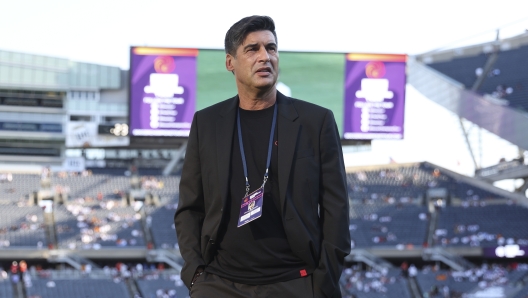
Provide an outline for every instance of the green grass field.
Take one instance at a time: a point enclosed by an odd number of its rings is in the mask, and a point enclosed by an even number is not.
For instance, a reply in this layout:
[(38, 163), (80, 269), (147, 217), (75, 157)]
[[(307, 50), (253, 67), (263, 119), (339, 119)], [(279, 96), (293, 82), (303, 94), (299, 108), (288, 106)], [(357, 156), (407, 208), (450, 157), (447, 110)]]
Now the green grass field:
[[(280, 75), (279, 80), (291, 88), (292, 97), (314, 103), (332, 110), (334, 114), (338, 128), (342, 130), (343, 123), (344, 77), (345, 55), (337, 53), (314, 53), (280, 52)], [(233, 75), (225, 69), (225, 53), (221, 50), (200, 50), (197, 60), (198, 75), (197, 88), (197, 111), (227, 98), (236, 95), (236, 88)]]

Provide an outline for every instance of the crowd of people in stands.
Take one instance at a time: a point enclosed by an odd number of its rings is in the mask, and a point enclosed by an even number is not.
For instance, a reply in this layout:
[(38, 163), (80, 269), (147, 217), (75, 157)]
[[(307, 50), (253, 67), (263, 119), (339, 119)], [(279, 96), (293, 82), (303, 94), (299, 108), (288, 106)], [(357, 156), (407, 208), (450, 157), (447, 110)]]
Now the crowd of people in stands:
[(163, 181), (158, 180), (156, 177), (152, 176), (147, 176), (149, 177), (142, 177), (141, 179), (141, 183), (142, 189), (147, 190), (152, 190), (161, 189), (165, 186), (164, 185)]
[[(343, 273), (344, 287), (356, 293), (374, 293), (382, 295), (388, 293), (392, 287), (420, 275), (431, 275), (439, 281), (438, 285), (423, 290), (425, 295), (431, 297), (441, 295), (454, 298), (459, 294), (452, 288), (440, 282), (449, 278), (456, 282), (472, 281), (480, 288), (508, 284), (508, 273), (517, 270), (528, 270), (528, 264), (518, 264), (507, 267), (496, 265), (487, 265), (461, 272), (441, 270), (436, 266), (426, 266), (420, 269), (412, 264), (402, 269), (400, 275), (388, 270), (377, 271), (371, 270), (363, 270), (357, 267), (346, 268)], [(138, 239), (143, 237), (143, 231), (139, 229), (132, 230), (129, 238), (118, 237), (115, 231), (110, 230), (110, 223), (118, 223), (125, 228), (131, 227), (141, 219), (138, 213), (122, 213), (115, 211), (123, 206), (121, 200), (108, 200), (108, 195), (96, 190), (92, 196), (70, 199), (65, 208), (74, 216), (75, 221), (57, 223), (56, 232), (70, 232), (79, 229), (82, 243), (87, 244), (96, 249), (101, 247), (98, 241), (113, 241), (119, 247), (136, 245)], [(515, 239), (487, 233), (483, 229), (478, 223), (459, 223), (452, 227), (456, 237), (446, 238), (447, 232), (437, 228), (434, 236), (436, 243), (445, 246), (451, 244), (462, 243), (478, 247), (482, 241), (496, 241), (497, 245), (517, 244), (528, 246), (528, 239)], [(140, 280), (170, 279), (176, 287), (184, 285), (178, 274), (165, 274), (163, 266), (154, 264), (140, 264), (118, 263), (114, 266), (104, 266), (101, 271), (110, 279), (123, 279), (132, 278)], [(392, 205), (397, 210), (413, 204), (413, 199), (409, 196), (399, 196), (394, 194), (368, 191), (369, 185), (351, 184), (350, 191), (366, 194), (362, 201), (356, 202), (366, 207), (380, 203)], [(431, 170), (426, 180), (419, 174), (405, 175), (397, 170), (388, 169), (378, 171), (379, 178), (398, 181), (398, 187), (416, 186), (425, 187), (436, 187), (443, 176), (438, 169)], [(28, 272), (39, 278), (52, 279), (52, 271), (44, 269), (36, 265), (29, 268), (24, 261), (14, 262), (8, 270), (0, 270), (0, 276), (4, 279), (8, 278), (17, 284), (21, 280), (28, 285), (32, 284)], [(359, 215), (362, 221), (379, 223), (372, 229), (387, 235), (372, 237), (372, 244), (395, 241), (399, 238), (387, 228), (394, 222), (394, 215), (375, 211)], [(7, 227), (0, 227), (0, 236), (10, 231), (42, 229), (43, 225), (35, 214), (28, 214), (23, 222)], [(162, 190), (165, 182), (153, 176), (144, 176), (139, 179), (143, 190)], [(69, 185), (60, 183), (60, 178), (75, 176), (87, 177), (93, 174), (89, 171), (77, 173), (58, 172), (54, 177), (58, 177), (55, 192), (69, 192)], [(462, 206), (469, 207), (486, 205), (477, 192), (468, 189), (462, 199)], [(156, 292), (156, 298), (169, 298), (176, 297), (176, 290), (170, 288), (159, 288)], [(367, 182), (372, 173), (361, 171), (354, 174), (357, 180)], [(80, 272), (81, 276), (89, 276), (94, 270), (90, 264), (85, 264)], [(430, 220), (430, 213), (420, 212), (414, 220), (425, 221)], [(14, 178), (7, 175), (0, 175), (0, 183), (10, 183)], [(166, 204), (161, 208), (175, 209), (178, 203)], [(147, 214), (146, 221), (147, 227), (151, 226), (152, 216)], [(0, 248), (9, 246), (9, 241), (0, 241)], [(123, 196), (123, 191), (116, 189), (114, 193), (119, 197)], [(103, 216), (96, 216), (96, 209), (105, 211)], [(350, 230), (358, 229), (358, 225), (351, 223)], [(47, 172), (42, 175), (48, 177), (52, 174)], [(72, 243), (71, 249), (79, 249)]]
[[(367, 293), (376, 294), (385, 297), (398, 297), (398, 295), (389, 296), (391, 289), (397, 289), (397, 287), (411, 287), (406, 283), (411, 279), (415, 279), (423, 297), (432, 297), (453, 298), (460, 297), (470, 291), (475, 292), (482, 291), (494, 287), (515, 286), (525, 283), (528, 276), (528, 264), (520, 263), (512, 263), (507, 265), (495, 264), (483, 264), (478, 267), (463, 271), (458, 271), (441, 269), (439, 265), (426, 265), (419, 269), (413, 264), (409, 265), (407, 262), (403, 262), (399, 270), (394, 269), (370, 270), (363, 270), (357, 266), (344, 269), (342, 277), (342, 284), (349, 297), (360, 297), (365, 294), (369, 297), (373, 297)], [(470, 289), (462, 292), (456, 283), (465, 283), (465, 288)], [(511, 277), (516, 274), (519, 278)], [(427, 280), (430, 282), (423, 282)]]
[(509, 285), (516, 286), (510, 277), (512, 273), (517, 272), (528, 274), (528, 264), (520, 263), (513, 263), (505, 266), (500, 264), (482, 264), (481, 266), (463, 271), (444, 270), (440, 270), (438, 266), (424, 266), (418, 273), (422, 275), (431, 277), (435, 281), (431, 287), (422, 289), (423, 294), (428, 297), (435, 297), (439, 294), (446, 298), (455, 297), (462, 297), (463, 293), (455, 288), (457, 283), (469, 283), (475, 292), (493, 287), (501, 287)]
[[(417, 283), (424, 297), (462, 297), (462, 293), (456, 290), (456, 283), (470, 283), (475, 291), (493, 287), (498, 287), (510, 285), (515, 287), (510, 278), (514, 273), (522, 277), (513, 282), (525, 282), (523, 276), (528, 277), (528, 264), (520, 263), (511, 263), (506, 265), (498, 264), (486, 264), (464, 271), (458, 271), (441, 269), (439, 265), (425, 265), (419, 269), (414, 265), (403, 262), (399, 269), (383, 269), (379, 271), (371, 269), (364, 270), (358, 265), (345, 268), (341, 279), (344, 290), (349, 293), (349, 297), (359, 297), (363, 293), (386, 295), (392, 290), (403, 287), (408, 287), (407, 280), (417, 278)], [(96, 273), (117, 282), (127, 279), (150, 281), (155, 280), (169, 280), (173, 286), (156, 289), (156, 298), (169, 298), (176, 297), (176, 289), (184, 286), (180, 276), (176, 271), (166, 269), (163, 263), (129, 263), (117, 262), (114, 266), (106, 265)], [(13, 261), (7, 271), (0, 267), (0, 278), (5, 280), (9, 279), (13, 283), (24, 282), (26, 287), (31, 287), (31, 282), (34, 278), (49, 280), (47, 286), (54, 287), (53, 279), (59, 277), (76, 278), (80, 279), (92, 277), (93, 270), (90, 264), (84, 264), (80, 270), (67, 269), (62, 271), (45, 269), (40, 265), (33, 265), (29, 267), (25, 260)], [(433, 282), (423, 283), (424, 278)]]
[(145, 297), (168, 298), (175, 298), (177, 291), (185, 287), (179, 274), (175, 271), (171, 269), (167, 270), (163, 263), (129, 263), (117, 262), (114, 266), (106, 265), (96, 272), (92, 268), (92, 264), (83, 264), (80, 270), (67, 269), (59, 270), (45, 269), (40, 265), (33, 265), (28, 268), (27, 262), (23, 260), (19, 262), (14, 260), (7, 271), (0, 267), (0, 280), (10, 280), (14, 285), (23, 282), (25, 287), (32, 287), (32, 279), (38, 279), (47, 280), (46, 286), (52, 288), (57, 286), (54, 279), (72, 279), (95, 278), (105, 278), (113, 280), (117, 283), (129, 279), (149, 281), (162, 280), (170, 281), (170, 286), (155, 289), (154, 297), (151, 292)]
[[(117, 247), (134, 246), (138, 243), (138, 238), (143, 237), (143, 231), (136, 229), (131, 230), (129, 238), (118, 238), (117, 231), (111, 228), (111, 223), (121, 223), (121, 228), (126, 229), (134, 226), (134, 223), (141, 219), (141, 215), (137, 213), (115, 211), (114, 208), (120, 208), (121, 201), (102, 201), (95, 205), (86, 204), (84, 199), (80, 198), (69, 204), (65, 208), (77, 219), (76, 227), (80, 229), (82, 243), (90, 246), (94, 249), (102, 248), (99, 241), (115, 241)], [(73, 228), (66, 223), (57, 225), (57, 232), (71, 231)], [(96, 216), (95, 209), (105, 210), (104, 216)], [(75, 249), (76, 243), (70, 241), (70, 249)]]
[(402, 276), (394, 275), (390, 275), (388, 269), (383, 269), (382, 271), (370, 270), (366, 271), (355, 267), (345, 268), (341, 279), (345, 281), (343, 286), (346, 291), (350, 293), (358, 292), (369, 293), (376, 293), (382, 296), (389, 292), (388, 286), (396, 284), (396, 282), (402, 279)]

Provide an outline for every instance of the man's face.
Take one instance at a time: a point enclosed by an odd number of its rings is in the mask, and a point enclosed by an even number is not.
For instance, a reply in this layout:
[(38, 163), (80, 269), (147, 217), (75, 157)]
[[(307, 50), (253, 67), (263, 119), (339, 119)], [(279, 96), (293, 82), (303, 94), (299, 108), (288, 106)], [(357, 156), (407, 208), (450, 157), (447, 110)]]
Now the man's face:
[(278, 68), (279, 56), (276, 41), (274, 36), (271, 31), (264, 30), (249, 33), (241, 45), (237, 49), (236, 58), (229, 54), (226, 57), (226, 67), (228, 71), (233, 71), (237, 82), (237, 87), (245, 89), (248, 91), (262, 91), (274, 87), (276, 83), (278, 75)]

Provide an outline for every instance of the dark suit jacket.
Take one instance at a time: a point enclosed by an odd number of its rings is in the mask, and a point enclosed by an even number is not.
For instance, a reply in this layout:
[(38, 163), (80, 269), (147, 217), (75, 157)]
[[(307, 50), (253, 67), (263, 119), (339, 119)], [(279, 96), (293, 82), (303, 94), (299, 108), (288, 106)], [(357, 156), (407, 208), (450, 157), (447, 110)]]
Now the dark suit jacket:
[[(340, 297), (338, 282), (343, 267), (344, 257), (350, 253), (349, 212), (344, 164), (338, 131), (331, 111), (307, 102), (287, 97), (277, 91), (278, 117), (278, 177), (280, 200), (285, 232), (293, 252), (310, 266), (314, 268), (313, 279), (315, 297)], [(189, 287), (194, 273), (198, 266), (205, 266), (213, 260), (216, 251), (218, 227), (226, 210), (225, 202), (228, 195), (228, 184), (230, 161), (238, 103), (238, 95), (196, 113), (192, 122), (181, 179), (179, 204), (174, 219), (181, 254), (185, 262), (181, 274), (183, 282)]]

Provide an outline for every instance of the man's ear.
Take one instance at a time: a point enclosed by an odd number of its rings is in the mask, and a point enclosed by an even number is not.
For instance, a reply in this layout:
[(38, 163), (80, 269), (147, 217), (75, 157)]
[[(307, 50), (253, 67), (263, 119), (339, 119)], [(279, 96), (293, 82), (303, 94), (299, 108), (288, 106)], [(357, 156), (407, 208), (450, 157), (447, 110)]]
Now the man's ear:
[(234, 69), (235, 69), (233, 64), (235, 59), (231, 54), (226, 54), (226, 70), (231, 71), (234, 75)]

